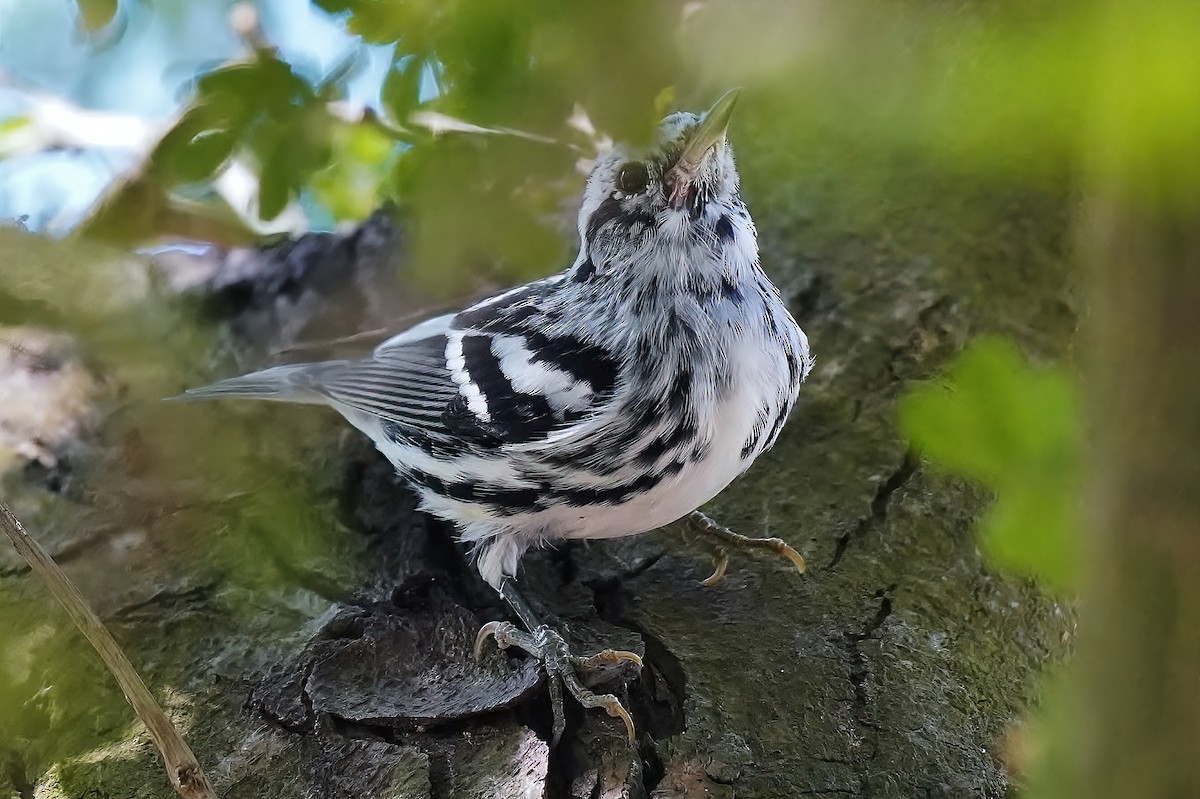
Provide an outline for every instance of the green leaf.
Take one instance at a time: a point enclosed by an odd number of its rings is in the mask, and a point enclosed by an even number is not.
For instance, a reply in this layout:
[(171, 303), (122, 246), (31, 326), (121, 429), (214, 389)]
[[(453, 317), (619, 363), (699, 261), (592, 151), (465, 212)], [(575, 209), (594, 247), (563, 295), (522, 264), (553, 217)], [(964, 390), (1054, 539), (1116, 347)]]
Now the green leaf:
[(395, 123), (404, 125), (410, 114), (419, 104), (419, 95), (422, 75), (426, 63), (424, 59), (416, 56), (403, 56), (395, 61), (385, 77), (381, 89), (380, 100), (389, 118)]
[(260, 219), (266, 221), (275, 220), (287, 205), (291, 191), (286, 161), (280, 157), (269, 161), (264, 165), (261, 176), (259, 190), (259, 207), (258, 211)]
[(212, 129), (201, 132), (192, 138), (185, 150), (181, 152), (177, 164), (176, 176), (183, 182), (194, 182), (208, 179), (214, 176), (231, 156), (237, 141), (237, 134), (231, 131), (220, 129)]
[(980, 481), (995, 492), (996, 503), (980, 525), (980, 545), (997, 566), (1041, 578), (1058, 590), (1069, 591), (1074, 587), (1080, 564), (1079, 522), (1077, 501), (1080, 472), (1077, 399), (1073, 381), (1062, 369), (1041, 369), (1030, 366), (1010, 342), (988, 337), (975, 342), (956, 359), (941, 380), (918, 385), (903, 396), (899, 408), (899, 428), (935, 467)]
[(175, 124), (163, 137), (156, 146), (150, 157), (150, 171), (168, 186), (210, 179), (231, 154), (243, 132), (247, 121), (239, 103), (231, 102), (219, 105), (209, 102), (198, 103), (188, 108)]
[(314, 173), (327, 165), (333, 151), (331, 145), (332, 121), (320, 104), (292, 109), (291, 113), (263, 120), (256, 130), (249, 147), (256, 155), (261, 166), (261, 179), (259, 203), (259, 218), (270, 221), (283, 211), (289, 200), (298, 195)]
[(435, 16), (441, 11), (439, 7), (445, 0), (315, 0), (315, 5), (329, 13), (343, 16), (350, 32), (362, 36), (364, 40), (373, 43), (392, 43), (403, 37), (410, 40), (428, 18)]
[(380, 202), (380, 184), (385, 173), (385, 163), (393, 154), (397, 146), (396, 142), (384, 134), (377, 126), (370, 124), (340, 124), (333, 127), (332, 142), (333, 156), (327, 166), (314, 175), (310, 186), (316, 198), (335, 220), (361, 220), (377, 208)]
[(79, 11), (78, 24), (83, 31), (89, 33), (96, 33), (108, 25), (113, 19), (118, 9), (118, 0), (76, 0)]

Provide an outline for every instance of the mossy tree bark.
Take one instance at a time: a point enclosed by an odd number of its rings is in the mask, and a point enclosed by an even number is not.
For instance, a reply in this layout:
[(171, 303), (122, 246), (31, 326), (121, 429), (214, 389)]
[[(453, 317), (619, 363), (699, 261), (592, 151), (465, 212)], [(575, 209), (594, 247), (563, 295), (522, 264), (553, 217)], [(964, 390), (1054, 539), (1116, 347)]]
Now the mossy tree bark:
[[(178, 426), (196, 427), (205, 448), (169, 471), (193, 476), (200, 468), (235, 496), (143, 522), (144, 537), (66, 545), (73, 576), (93, 575), (86, 585), (153, 688), (173, 695), (195, 752), (224, 796), (556, 797), (1002, 797), (1010, 787), (1002, 754), (1007, 733), (1038, 696), (1041, 669), (1062, 657), (1073, 628), (1070, 614), (1031, 583), (994, 574), (976, 551), (973, 526), (989, 499), (973, 486), (930, 473), (908, 453), (893, 424), (896, 400), (910, 380), (929, 377), (972, 336), (987, 330), (1011, 335), (1038, 358), (1061, 357), (1075, 326), (1063, 246), (1067, 216), (1062, 195), (930, 174), (917, 165), (892, 163), (858, 182), (827, 167), (845, 145), (840, 139), (828, 152), (751, 149), (740, 164), (763, 244), (764, 262), (814, 343), (818, 364), (777, 447), (706, 510), (743, 535), (780, 535), (806, 555), (811, 571), (801, 579), (787, 563), (738, 557), (723, 584), (702, 588), (710, 563), (672, 538), (652, 535), (535, 553), (521, 575), (530, 596), (583, 649), (609, 645), (646, 652), (642, 674), (618, 674), (603, 687), (623, 693), (643, 736), (629, 749), (618, 722), (573, 710), (565, 743), (551, 752), (545, 694), (527, 660), (493, 656), (479, 670), (464, 665), (473, 627), (505, 612), (449, 542), (450, 530), (423, 517), (381, 457), (341, 424), (316, 410), (262, 406), (191, 411), (149, 403), (113, 422), (126, 432), (119, 446), (137, 444), (136, 430), (170, 437)], [(262, 253), (239, 253), (209, 285), (223, 296), (221, 340), (244, 341), (241, 369), (260, 364), (260, 350), (314, 336), (303, 317), (328, 306), (331, 286), (353, 286), (370, 326), (385, 320), (369, 312), (407, 294), (372, 285), (373, 275), (404, 273), (402, 238), (380, 217), (349, 236), (319, 236)], [(107, 733), (125, 742), (93, 753), (81, 743), (6, 753), (17, 788), (54, 797), (89, 793), (169, 797), (151, 749), (117, 724)], [(73, 495), (46, 497), (45, 475), (33, 470), (11, 484), (32, 530), (71, 528), (38, 510)], [(308, 478), (322, 485), (318, 500), (337, 505), (344, 529), (307, 530), (314, 518), (285, 489)], [(236, 552), (275, 524), (294, 547), (208, 569), (198, 552)], [(119, 498), (135, 461), (122, 450), (102, 475)], [(153, 543), (154, 567), (111, 567), (105, 557), (134, 558)], [(174, 391), (204, 379), (193, 361), (174, 380)], [(272, 569), (283, 582), (255, 591), (249, 577)], [(226, 476), (241, 463), (258, 463), (241, 486)], [(26, 598), (37, 589), (14, 572), (12, 588)], [(169, 540), (175, 528), (199, 537), (176, 549)], [(106, 589), (103, 574), (121, 575), (119, 590)]]

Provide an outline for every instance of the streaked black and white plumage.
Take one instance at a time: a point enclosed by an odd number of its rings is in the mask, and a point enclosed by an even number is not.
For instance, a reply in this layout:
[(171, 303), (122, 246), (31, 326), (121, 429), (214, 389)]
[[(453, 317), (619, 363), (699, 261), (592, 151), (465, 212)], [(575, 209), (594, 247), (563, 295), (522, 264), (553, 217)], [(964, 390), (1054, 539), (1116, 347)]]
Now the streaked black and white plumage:
[(456, 523), (463, 539), (474, 544), (482, 577), (498, 589), (529, 547), (557, 539), (618, 537), (644, 532), (674, 521), (714, 497), (776, 441), (812, 363), (807, 340), (759, 264), (755, 226), (738, 192), (738, 176), (724, 134), (732, 98), (703, 117), (681, 112), (662, 120), (657, 146), (644, 152), (619, 146), (599, 159), (586, 185), (579, 215), (580, 252), (566, 272), (494, 296), (461, 311), (424, 322), (386, 341), (368, 359), (280, 366), (187, 392), (189, 397), (232, 396), (328, 404), (364, 432), (419, 491), (426, 511)]

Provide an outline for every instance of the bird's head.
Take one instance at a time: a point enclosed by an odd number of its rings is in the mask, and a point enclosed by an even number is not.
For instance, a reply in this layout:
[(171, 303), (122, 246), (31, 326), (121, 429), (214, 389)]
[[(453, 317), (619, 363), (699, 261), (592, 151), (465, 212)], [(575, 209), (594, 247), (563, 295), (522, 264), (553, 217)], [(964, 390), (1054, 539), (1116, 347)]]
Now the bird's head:
[(661, 121), (655, 143), (645, 148), (618, 145), (598, 159), (585, 188), (579, 219), (579, 231), (583, 244), (581, 259), (591, 259), (590, 268), (603, 269), (607, 266), (635, 265), (665, 246), (712, 237), (714, 225), (729, 211), (743, 208), (738, 195), (738, 177), (726, 132), (738, 94), (736, 89), (727, 93), (704, 114), (674, 113)]

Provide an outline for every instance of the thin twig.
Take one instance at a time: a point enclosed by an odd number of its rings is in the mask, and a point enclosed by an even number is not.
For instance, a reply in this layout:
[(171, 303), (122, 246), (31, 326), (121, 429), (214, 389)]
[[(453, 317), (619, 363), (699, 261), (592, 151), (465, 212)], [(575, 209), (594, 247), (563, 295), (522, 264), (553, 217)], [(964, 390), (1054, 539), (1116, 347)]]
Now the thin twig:
[(378, 341), (393, 335), (416, 322), (428, 320), (437, 316), (462, 307), (467, 307), (493, 294), (495, 290), (472, 293), (458, 302), (420, 308), (408, 313), (388, 319), (382, 326), (331, 339), (299, 341), (284, 347), (272, 349), (270, 353), (271, 357), (280, 357), (320, 349), (325, 349), (361, 343), (365, 341)]
[(0, 499), (0, 526), (33, 571), (43, 578), (52, 593), (97, 652), (120, 686), (127, 700), (145, 726), (163, 758), (169, 780), (176, 792), (187, 799), (216, 799), (216, 795), (203, 773), (199, 764), (186, 742), (160, 707), (114, 638), (87, 604), (83, 596), (40, 544), (28, 534), (6, 503)]

